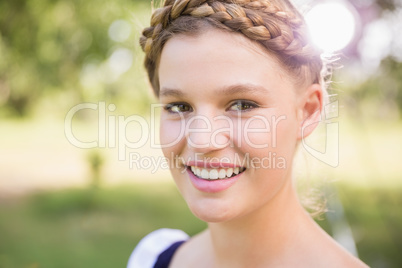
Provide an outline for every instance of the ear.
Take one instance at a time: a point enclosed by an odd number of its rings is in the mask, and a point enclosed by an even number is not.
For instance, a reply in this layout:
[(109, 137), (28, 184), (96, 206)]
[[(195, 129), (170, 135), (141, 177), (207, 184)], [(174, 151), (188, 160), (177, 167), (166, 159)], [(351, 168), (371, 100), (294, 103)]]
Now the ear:
[(317, 84), (313, 84), (308, 87), (304, 94), (301, 96), (300, 101), (298, 107), (299, 111), (298, 112), (298, 117), (300, 126), (300, 130), (298, 135), (298, 139), (300, 140), (310, 135), (317, 126), (321, 120), (321, 112), (323, 105), (323, 93), (321, 85)]

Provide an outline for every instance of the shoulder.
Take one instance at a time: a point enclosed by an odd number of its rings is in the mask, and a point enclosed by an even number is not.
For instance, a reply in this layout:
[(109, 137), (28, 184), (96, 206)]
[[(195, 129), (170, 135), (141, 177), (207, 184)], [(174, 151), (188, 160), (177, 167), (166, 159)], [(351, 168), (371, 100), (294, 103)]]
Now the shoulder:
[(159, 229), (150, 233), (141, 240), (136, 247), (132, 253), (129, 259), (128, 263), (127, 268), (149, 268), (153, 267), (159, 255), (165, 250), (170, 247), (173, 243), (184, 240), (187, 240), (189, 237), (186, 233), (180, 230), (174, 229)]
[[(315, 265), (318, 267), (328, 267), (328, 268), (332, 267), (336, 268), (337, 267), (345, 267), (364, 268), (368, 268), (368, 266), (360, 260), (357, 256), (356, 251), (353, 255), (352, 252), (347, 250), (337, 242), (331, 238), (331, 240), (326, 243), (317, 243), (316, 247), (315, 254), (316, 258), (311, 258), (316, 261)], [(316, 253), (319, 252), (318, 256)]]

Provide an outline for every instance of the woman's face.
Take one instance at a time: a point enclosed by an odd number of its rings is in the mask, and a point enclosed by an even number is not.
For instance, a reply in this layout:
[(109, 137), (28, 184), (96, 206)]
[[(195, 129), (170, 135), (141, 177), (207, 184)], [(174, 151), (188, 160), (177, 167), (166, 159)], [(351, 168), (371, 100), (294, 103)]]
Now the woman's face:
[(171, 172), (179, 190), (193, 213), (202, 220), (209, 222), (221, 222), (245, 216), (267, 206), (284, 187), (289, 184), (293, 156), (296, 148), (300, 126), (298, 99), (297, 91), (286, 73), (275, 60), (258, 46), (241, 35), (215, 30), (209, 30), (197, 36), (176, 36), (169, 40), (163, 49), (159, 66), (160, 92), (160, 102), (165, 105), (161, 117), (161, 142), (164, 154), (170, 161)]

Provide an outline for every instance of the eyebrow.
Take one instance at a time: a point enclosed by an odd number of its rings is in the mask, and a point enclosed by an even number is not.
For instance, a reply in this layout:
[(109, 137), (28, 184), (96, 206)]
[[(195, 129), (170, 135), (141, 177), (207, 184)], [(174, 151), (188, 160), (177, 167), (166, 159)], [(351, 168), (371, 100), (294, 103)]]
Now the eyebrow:
[(186, 94), (182, 91), (177, 89), (166, 88), (162, 88), (160, 91), (159, 97), (182, 97)]
[[(265, 87), (258, 85), (247, 83), (243, 84), (237, 84), (222, 88), (217, 90), (216, 94), (219, 95), (224, 95), (226, 96), (231, 95), (246, 94), (244, 93), (251, 94), (266, 94), (269, 92)], [(160, 92), (160, 97), (184, 97), (186, 94), (186, 92), (178, 89), (166, 88), (162, 88)]]
[(247, 83), (243, 84), (237, 84), (226, 87), (218, 90), (217, 94), (223, 95), (227, 95), (246, 94), (244, 93), (251, 94), (266, 94), (269, 92), (265, 87), (258, 85)]

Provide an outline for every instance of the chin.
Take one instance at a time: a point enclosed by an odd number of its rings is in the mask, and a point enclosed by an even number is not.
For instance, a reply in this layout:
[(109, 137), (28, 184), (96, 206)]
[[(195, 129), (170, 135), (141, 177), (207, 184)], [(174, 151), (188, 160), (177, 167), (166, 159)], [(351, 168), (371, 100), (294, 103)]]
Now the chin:
[(187, 201), (187, 205), (191, 211), (196, 217), (205, 222), (212, 223), (226, 222), (238, 217), (237, 208), (233, 205), (234, 203), (223, 200), (219, 200), (215, 198), (204, 198), (201, 200), (191, 200)]

